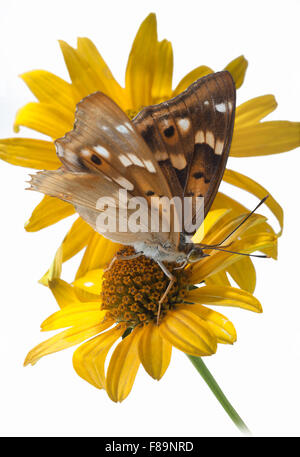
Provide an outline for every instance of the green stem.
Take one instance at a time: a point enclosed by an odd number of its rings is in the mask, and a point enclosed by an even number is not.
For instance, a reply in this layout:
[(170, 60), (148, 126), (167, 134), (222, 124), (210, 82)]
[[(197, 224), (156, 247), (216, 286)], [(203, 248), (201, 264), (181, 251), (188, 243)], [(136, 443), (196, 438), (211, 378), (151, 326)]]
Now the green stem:
[(198, 357), (186, 354), (199, 373), (207, 384), (228, 415), (234, 423), (243, 433), (250, 434), (251, 432), (233, 407), (228, 400), (217, 383), (212, 375), (204, 363), (201, 357)]

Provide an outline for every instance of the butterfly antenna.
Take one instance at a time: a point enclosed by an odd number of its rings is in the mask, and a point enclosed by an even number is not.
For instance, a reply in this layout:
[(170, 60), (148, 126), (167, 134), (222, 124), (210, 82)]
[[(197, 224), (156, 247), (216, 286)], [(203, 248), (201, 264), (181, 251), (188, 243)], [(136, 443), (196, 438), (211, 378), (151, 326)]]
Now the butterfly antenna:
[(212, 250), (216, 250), (230, 253), (235, 254), (251, 257), (264, 258), (269, 258), (269, 256), (265, 255), (259, 255), (244, 253), (233, 251), (225, 249), (223, 249), (219, 247), (205, 247), (204, 250), (210, 249)]
[[(233, 231), (226, 236), (221, 242), (215, 245), (207, 245), (200, 243), (199, 243), (203, 248), (204, 249), (217, 248), (217, 247), (222, 245), (227, 239), (231, 237), (231, 235), (235, 233), (256, 211), (266, 200), (269, 196), (270, 195), (266, 195), (250, 213), (235, 227)], [(229, 245), (232, 244), (231, 242)], [(229, 252), (231, 251), (226, 251)]]

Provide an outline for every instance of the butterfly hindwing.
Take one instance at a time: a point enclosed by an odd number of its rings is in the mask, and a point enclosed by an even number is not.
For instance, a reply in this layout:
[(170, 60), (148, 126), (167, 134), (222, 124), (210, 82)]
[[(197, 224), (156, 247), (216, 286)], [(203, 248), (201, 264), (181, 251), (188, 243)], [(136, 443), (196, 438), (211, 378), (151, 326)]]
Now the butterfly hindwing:
[[(73, 205), (80, 216), (96, 231), (100, 232), (107, 238), (115, 242), (132, 245), (135, 241), (154, 243), (155, 237), (147, 227), (143, 227), (143, 231), (135, 233), (129, 231), (121, 232), (119, 223), (126, 227), (128, 219), (134, 211), (124, 207), (118, 197), (120, 186), (112, 181), (107, 179), (102, 173), (95, 174), (83, 172), (71, 172), (64, 169), (60, 169), (56, 171), (47, 171), (39, 172), (31, 176), (30, 189), (38, 191), (50, 196), (59, 198)], [(103, 231), (99, 230), (99, 222), (98, 218), (104, 209), (106, 213), (105, 225), (109, 224), (107, 231)], [(148, 211), (147, 205), (143, 210)], [(128, 198), (132, 197), (129, 192)], [(110, 216), (110, 220), (106, 219)], [(109, 221), (112, 222), (110, 226)]]
[(149, 146), (171, 186), (172, 193), (176, 195), (192, 197), (193, 201), (193, 215), (191, 224), (196, 220), (196, 209), (195, 198), (204, 197), (204, 216), (207, 214), (215, 196), (223, 175), (229, 153), (234, 121), (235, 107), (235, 85), (229, 72), (225, 71), (209, 75), (196, 81), (184, 92), (173, 99), (155, 106), (147, 107), (132, 121)]
[[(193, 159), (190, 166), (185, 191), (185, 196), (200, 197), (204, 197), (204, 217), (208, 213), (219, 187), (226, 165), (228, 159), (234, 124), (235, 106), (235, 86), (232, 78), (229, 72), (220, 72), (211, 77), (204, 78), (203, 84), (194, 93), (198, 100), (201, 107), (197, 116), (194, 115), (195, 123), (195, 141)], [(194, 212), (193, 219), (197, 216)]]

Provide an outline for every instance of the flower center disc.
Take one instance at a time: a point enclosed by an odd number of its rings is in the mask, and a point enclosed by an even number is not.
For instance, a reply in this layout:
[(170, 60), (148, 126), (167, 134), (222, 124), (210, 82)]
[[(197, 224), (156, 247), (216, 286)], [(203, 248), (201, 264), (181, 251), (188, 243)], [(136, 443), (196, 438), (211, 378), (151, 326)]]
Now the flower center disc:
[[(167, 278), (157, 263), (151, 259), (144, 256), (137, 257), (139, 258), (128, 260), (116, 260), (110, 268), (105, 272), (103, 277), (102, 298), (102, 309), (106, 309), (111, 316), (118, 322), (124, 322), (133, 327), (139, 324), (146, 323), (152, 321), (156, 322), (159, 305), (159, 301), (169, 284), (169, 278)], [(176, 281), (162, 304), (161, 308), (160, 319), (165, 315), (168, 310), (174, 309), (177, 304), (182, 302), (188, 290), (188, 273), (184, 270), (173, 270), (178, 265), (172, 264), (167, 264), (167, 268), (175, 276)], [(117, 255), (128, 256), (135, 254), (134, 248), (128, 247), (118, 252)]]

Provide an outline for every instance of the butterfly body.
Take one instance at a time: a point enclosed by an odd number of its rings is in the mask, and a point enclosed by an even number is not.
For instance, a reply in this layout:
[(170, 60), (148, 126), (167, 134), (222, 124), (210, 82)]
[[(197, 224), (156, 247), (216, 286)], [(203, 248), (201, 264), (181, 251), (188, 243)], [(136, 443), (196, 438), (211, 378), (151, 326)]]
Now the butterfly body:
[[(71, 203), (82, 218), (97, 231), (114, 242), (133, 246), (135, 251), (153, 259), (169, 274), (163, 263), (168, 262), (186, 264), (204, 256), (201, 246), (195, 246), (190, 240), (206, 215), (218, 190), (228, 158), (233, 129), (235, 110), (235, 88), (232, 76), (226, 71), (209, 75), (195, 82), (184, 92), (173, 99), (155, 106), (146, 107), (131, 122), (126, 115), (110, 98), (99, 92), (92, 94), (81, 101), (76, 108), (74, 129), (55, 142), (58, 155), (63, 165), (58, 171), (41, 172), (32, 176), (31, 189), (36, 190)], [(128, 230), (128, 221), (135, 217), (134, 209), (119, 199), (120, 190), (127, 193), (130, 200), (144, 199), (140, 230)], [(106, 233), (98, 227), (99, 218), (104, 212), (104, 205), (115, 225), (112, 231)], [(177, 198), (177, 206), (173, 204), (170, 214), (159, 206), (162, 198), (173, 202)], [(152, 230), (153, 213), (150, 207), (155, 199), (155, 211), (159, 224), (156, 230)], [(199, 198), (204, 201), (203, 217), (199, 219), (200, 210), (197, 204)], [(190, 199), (191, 205), (190, 211), (183, 211), (184, 199)], [(166, 231), (161, 228), (168, 218), (169, 226)]]
[(145, 256), (150, 258), (156, 261), (162, 261), (171, 263), (175, 262), (176, 263), (180, 263), (184, 261), (186, 257), (186, 253), (181, 251), (177, 249), (174, 245), (166, 243), (162, 245), (158, 244), (152, 244), (144, 242), (137, 242), (133, 244), (133, 246), (136, 252), (142, 252)]

